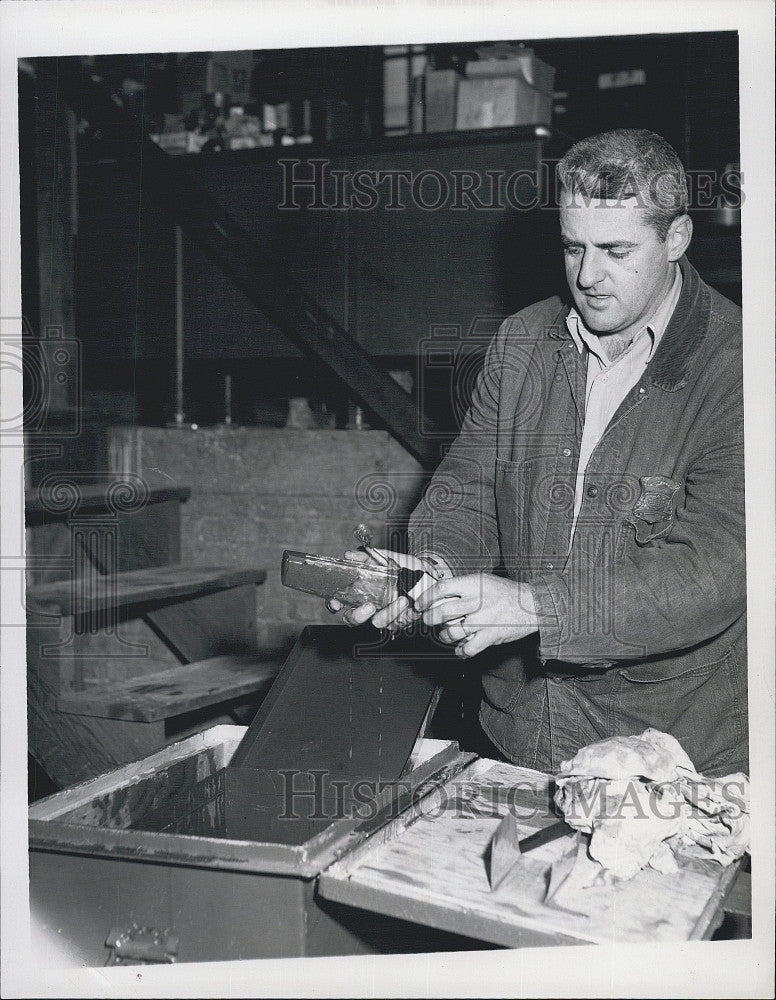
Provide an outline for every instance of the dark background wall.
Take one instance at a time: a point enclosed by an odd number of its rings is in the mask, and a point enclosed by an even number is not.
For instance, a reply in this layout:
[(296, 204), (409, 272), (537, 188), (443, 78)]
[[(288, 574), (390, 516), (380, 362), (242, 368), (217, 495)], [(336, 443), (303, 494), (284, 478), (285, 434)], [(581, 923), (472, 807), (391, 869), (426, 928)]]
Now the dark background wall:
[[(555, 135), (549, 142), (516, 142), (508, 136), (474, 136), (464, 146), (418, 145), (414, 135), (402, 146), (381, 146), (375, 134), (357, 142), (179, 157), (178, 166), (198, 179), (384, 366), (419, 374), (418, 360), (436, 326), (468, 332), (476, 323), (480, 342), (498, 319), (563, 286), (552, 211), (421, 209), (387, 210), (384, 201), (374, 210), (281, 211), (283, 171), (278, 158), (323, 155), (334, 169), (373, 169), (509, 171), (557, 158), (572, 139), (618, 125), (649, 127), (662, 134), (678, 149), (689, 169), (717, 171), (738, 160), (738, 49), (736, 33), (713, 33), (528, 41), (540, 58), (556, 68)], [(172, 414), (174, 343), (174, 229), (163, 208), (150, 203), (116, 163), (103, 158), (93, 136), (78, 140), (77, 217), (74, 256), (75, 329), (82, 351), (85, 399), (104, 419), (161, 424)], [(346, 396), (321, 365), (307, 360), (191, 243), (184, 242), (184, 312), (189, 416), (205, 424), (223, 418), (223, 376), (232, 375), (235, 419), (245, 423), (283, 421), (289, 395), (318, 396), (341, 416), (347, 413)], [(380, 50), (335, 49), (264, 53), (257, 64), (255, 85), (267, 99), (286, 99), (316, 89), (335, 100), (359, 94), (354, 118), (375, 123)], [(698, 213), (691, 256), (706, 279), (740, 302), (740, 245), (738, 229), (720, 226), (708, 213)], [(450, 424), (449, 386), (436, 386), (426, 370), (426, 397), (420, 402)], [(23, 187), (23, 264), (34, 258), (34, 207), (29, 186)], [(642, 69), (644, 84), (600, 89), (599, 75)], [(438, 64), (461, 64), (474, 53), (475, 44), (436, 47)], [(22, 150), (28, 148), (33, 106), (28, 84), (21, 95)], [(101, 69), (118, 77), (132, 71), (139, 57), (104, 57)], [(36, 317), (35, 268), (25, 267), (25, 314)]]

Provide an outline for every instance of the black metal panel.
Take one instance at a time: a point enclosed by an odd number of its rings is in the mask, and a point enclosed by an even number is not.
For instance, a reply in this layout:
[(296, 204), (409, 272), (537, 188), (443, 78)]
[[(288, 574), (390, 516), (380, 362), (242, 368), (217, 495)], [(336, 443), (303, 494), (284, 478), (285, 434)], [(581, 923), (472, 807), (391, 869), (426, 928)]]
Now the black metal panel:
[(401, 775), (421, 730), (426, 714), (437, 687), (437, 672), (424, 657), (424, 643), (410, 640), (379, 644), (379, 634), (370, 626), (355, 630), (342, 625), (306, 627), (233, 757), (230, 766), (268, 769), (295, 768), (307, 771), (324, 768), (345, 779), (393, 780)]
[(374, 805), (384, 786), (401, 778), (438, 691), (438, 669), (423, 661), (423, 645), (410, 640), (378, 649), (377, 633), (369, 626), (355, 631), (344, 626), (306, 627), (227, 768), (232, 780), (226, 783), (226, 826), (229, 837), (301, 843), (336, 819), (349, 816), (353, 807)]

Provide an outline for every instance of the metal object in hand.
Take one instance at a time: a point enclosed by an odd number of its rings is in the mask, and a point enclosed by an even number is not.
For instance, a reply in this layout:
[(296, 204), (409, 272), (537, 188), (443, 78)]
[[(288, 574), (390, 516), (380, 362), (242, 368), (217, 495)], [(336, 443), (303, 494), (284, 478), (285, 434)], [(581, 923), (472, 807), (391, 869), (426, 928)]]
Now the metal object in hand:
[(375, 561), (384, 566), (390, 566), (399, 569), (399, 565), (393, 558), (378, 551), (373, 545), (373, 536), (371, 531), (366, 524), (361, 523), (356, 526), (353, 532), (354, 537), (358, 540), (362, 547)]

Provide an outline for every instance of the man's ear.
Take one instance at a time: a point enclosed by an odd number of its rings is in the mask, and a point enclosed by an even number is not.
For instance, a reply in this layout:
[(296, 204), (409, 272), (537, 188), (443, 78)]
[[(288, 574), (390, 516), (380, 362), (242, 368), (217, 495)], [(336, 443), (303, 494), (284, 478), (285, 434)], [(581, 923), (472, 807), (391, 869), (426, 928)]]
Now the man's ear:
[(693, 224), (689, 215), (685, 214), (674, 219), (669, 228), (666, 239), (669, 260), (675, 262), (685, 253), (691, 241), (693, 230)]

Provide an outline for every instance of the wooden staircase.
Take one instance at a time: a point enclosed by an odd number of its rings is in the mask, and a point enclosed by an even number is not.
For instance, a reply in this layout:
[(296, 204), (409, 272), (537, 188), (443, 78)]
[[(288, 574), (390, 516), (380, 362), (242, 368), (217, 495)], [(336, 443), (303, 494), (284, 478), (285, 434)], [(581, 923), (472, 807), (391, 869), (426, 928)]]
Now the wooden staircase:
[[(149, 542), (140, 519), (149, 505), (148, 490), (135, 510), (125, 505), (120, 517), (110, 517), (109, 488), (81, 490), (78, 511), (49, 510), (41, 519), (40, 503), (28, 503), (28, 529), (48, 528), (44, 546), (51, 553), (54, 525), (66, 533), (47, 572), (40, 545), (32, 545), (27, 594), (28, 721), (30, 753), (56, 785), (63, 787), (148, 755), (176, 737), (213, 723), (213, 719), (249, 699), (254, 708), (268, 690), (284, 658), (284, 650), (258, 651), (256, 640), (256, 587), (265, 581), (264, 569), (162, 565), (126, 568), (138, 560), (154, 560), (154, 545), (122, 546), (120, 520), (133, 517), (130, 535)], [(168, 555), (178, 550), (175, 538), (164, 545), (156, 538), (159, 550)], [(182, 501), (167, 492), (163, 502)], [(160, 525), (151, 524), (151, 543)]]

